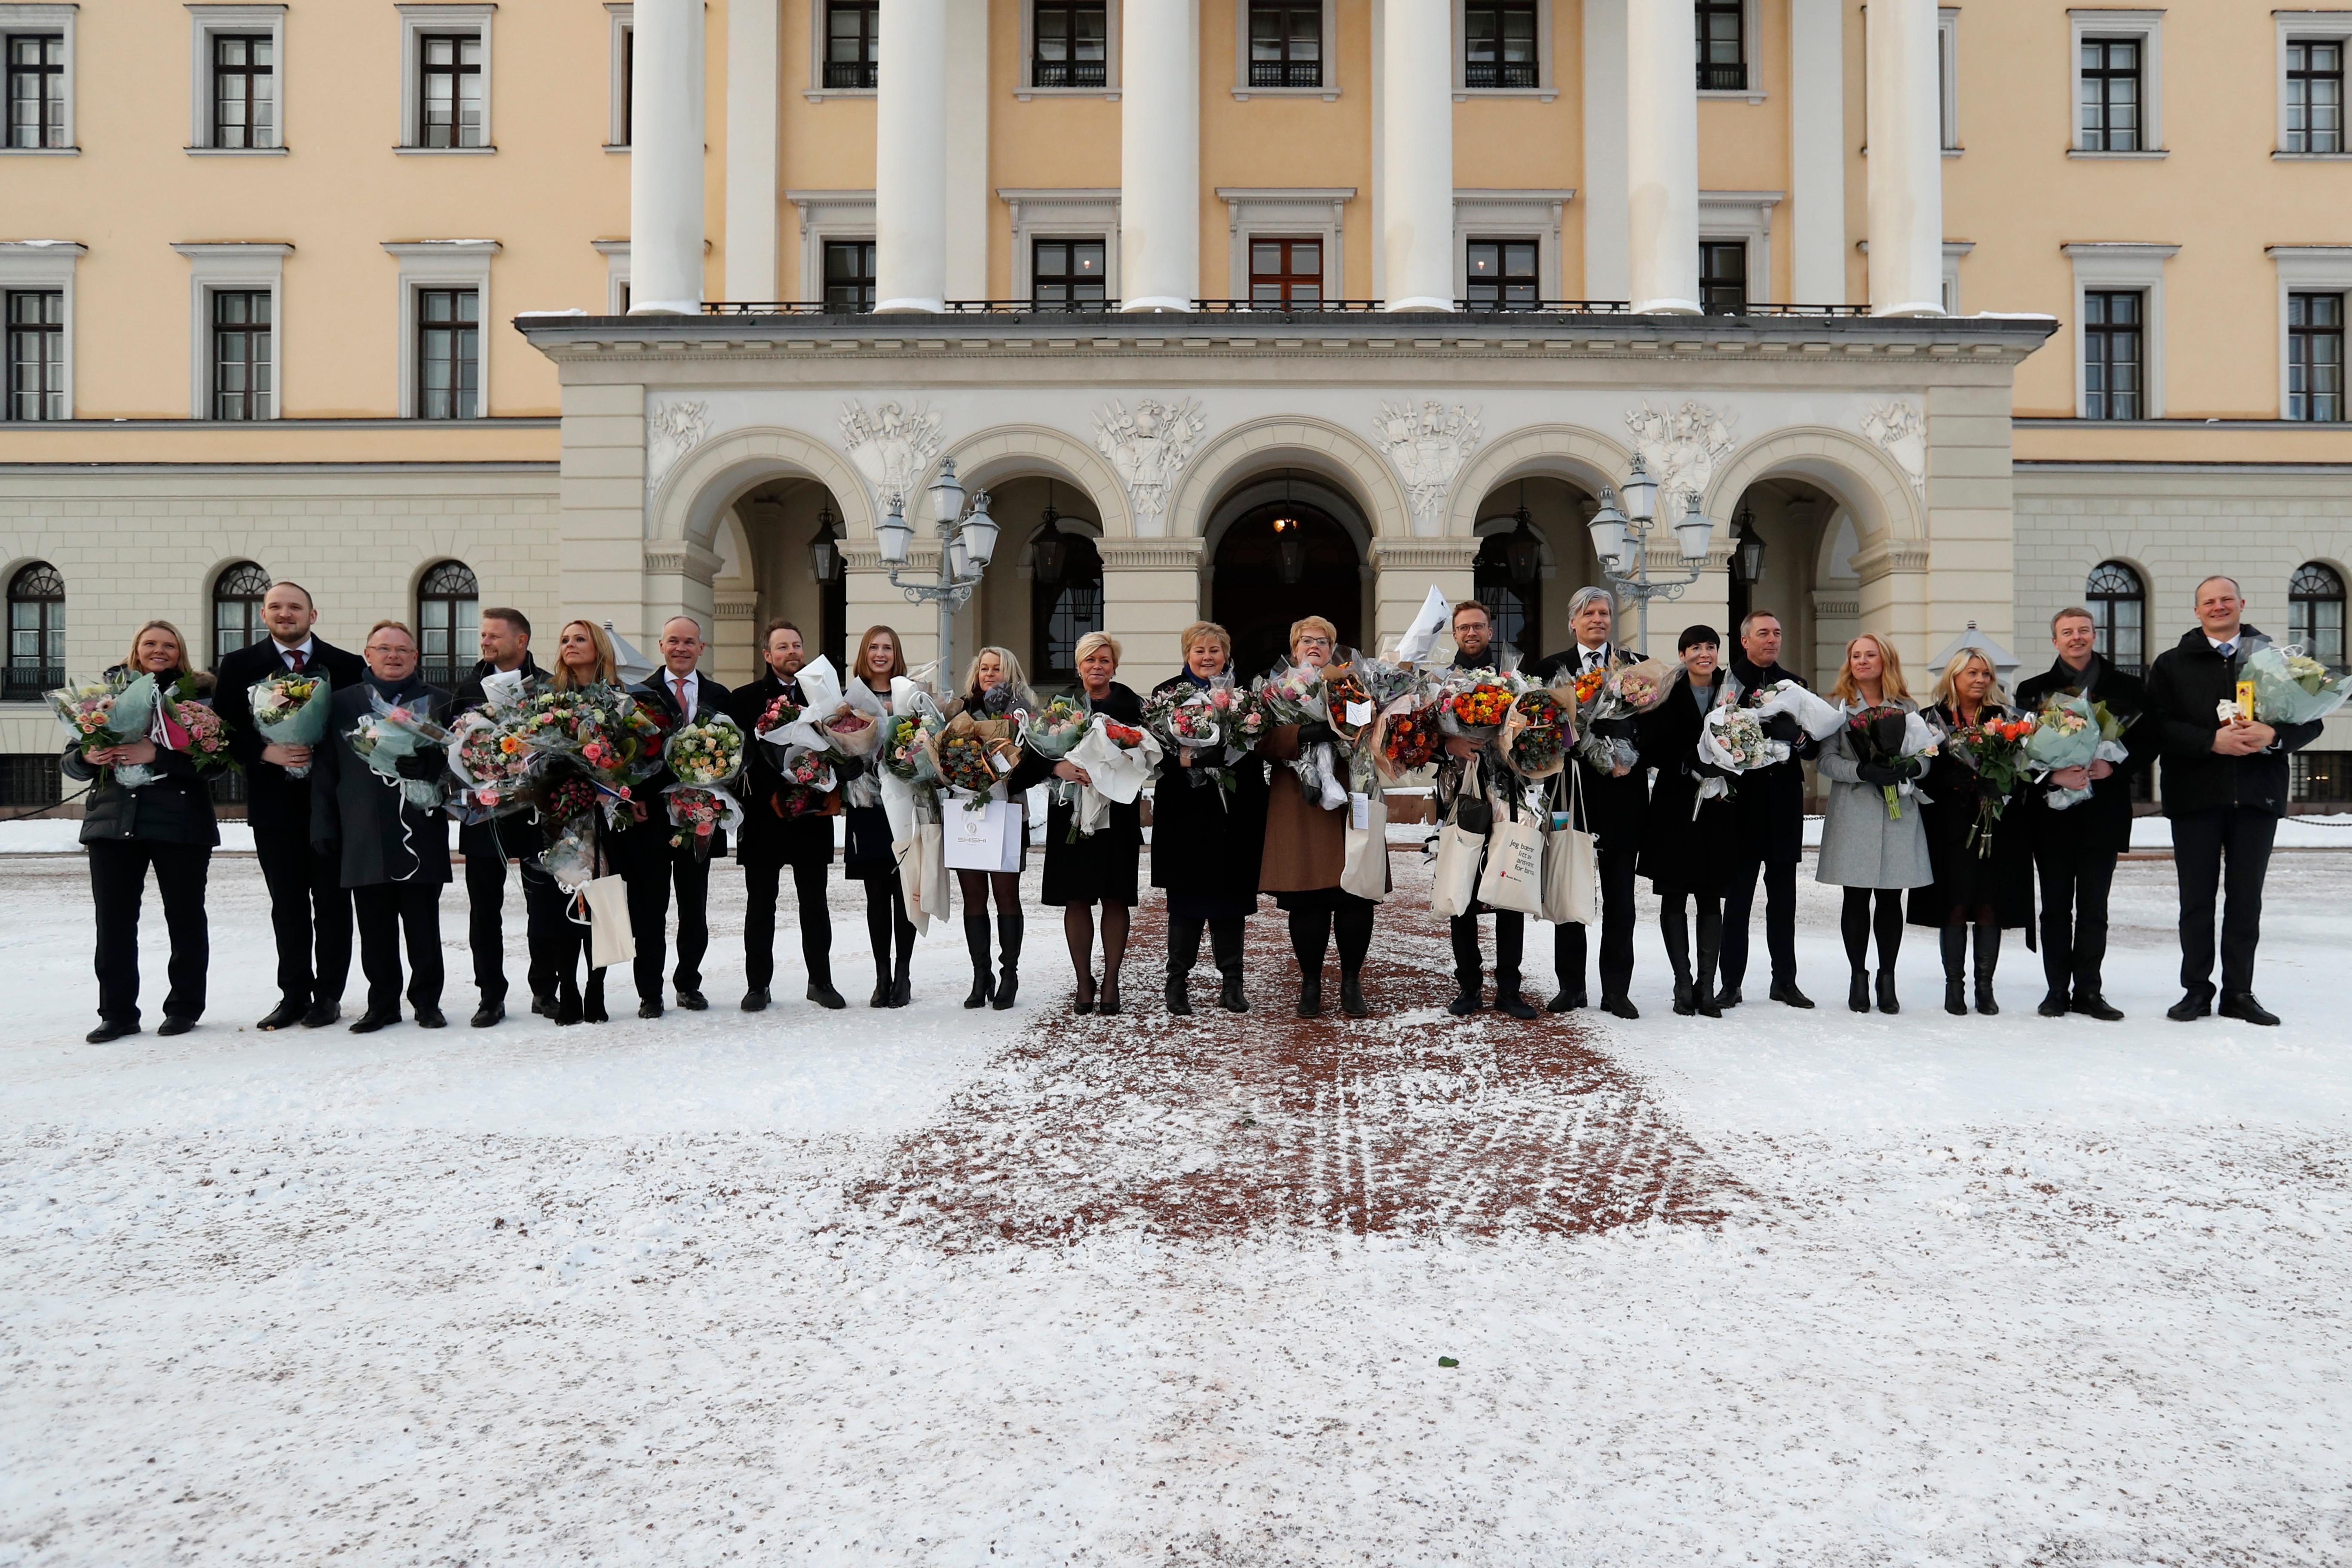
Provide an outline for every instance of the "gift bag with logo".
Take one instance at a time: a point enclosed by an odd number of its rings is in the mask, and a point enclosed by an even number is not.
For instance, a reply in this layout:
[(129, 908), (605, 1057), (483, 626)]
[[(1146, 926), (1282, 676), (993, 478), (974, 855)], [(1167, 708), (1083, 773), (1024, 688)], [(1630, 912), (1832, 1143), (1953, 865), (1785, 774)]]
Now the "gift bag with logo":
[(628, 909), (625, 879), (615, 874), (595, 878), (583, 886), (580, 893), (590, 925), (590, 967), (598, 969), (631, 962), (636, 953)]
[(1003, 801), (988, 801), (974, 805), (952, 797), (943, 807), (946, 867), (952, 869), (996, 872), (1020, 869), (1020, 808)]
[(1486, 867), (1477, 887), (1477, 900), (1496, 910), (1513, 910), (1540, 918), (1543, 910), (1543, 833), (1537, 815), (1523, 810), (1515, 797), (1507, 814), (1497, 817), (1486, 840)]
[(1492, 818), (1491, 806), (1482, 797), (1470, 799), (1470, 792), (1478, 787), (1478, 761), (1474, 758), (1465, 769), (1463, 785), (1445, 825), (1440, 829), (1431, 899), (1432, 912), (1444, 919), (1467, 913), (1475, 900), (1480, 867), (1486, 841), (1484, 831), (1474, 831), (1463, 825), (1465, 816)]
[(1352, 895), (1378, 901), (1384, 900), (1390, 889), (1387, 843), (1387, 811), (1384, 793), (1352, 794), (1349, 805), (1349, 817), (1345, 835), (1345, 858), (1340, 889)]
[(1593, 835), (1577, 826), (1581, 804), (1580, 770), (1572, 766), (1567, 770), (1570, 784), (1570, 810), (1544, 835), (1542, 919), (1556, 923), (1594, 924), (1598, 917), (1595, 896), (1597, 864)]

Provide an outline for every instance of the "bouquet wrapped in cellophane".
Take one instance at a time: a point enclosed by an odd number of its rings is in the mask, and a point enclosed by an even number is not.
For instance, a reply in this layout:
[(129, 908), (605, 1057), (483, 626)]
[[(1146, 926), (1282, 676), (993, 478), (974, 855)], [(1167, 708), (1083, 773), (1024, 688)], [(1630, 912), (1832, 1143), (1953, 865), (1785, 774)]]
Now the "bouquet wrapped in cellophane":
[(1437, 696), (1437, 723), (1444, 735), (1467, 740), (1483, 746), (1496, 740), (1521, 687), (1517, 679), (1485, 670), (1440, 677), (1435, 685)]
[[(2042, 780), (2056, 773), (2105, 761), (2112, 764), (2128, 760), (2121, 739), (2126, 724), (2102, 704), (2082, 694), (2058, 693), (2044, 702), (2035, 715), (2035, 729), (2025, 743), (2025, 760), (2032, 777)], [(2048, 787), (2043, 801), (2048, 809), (2063, 811), (2092, 797), (2090, 788)]]
[(1110, 805), (1134, 803), (1162, 757), (1160, 743), (1149, 731), (1118, 722), (1099, 712), (1094, 715), (1065, 759), (1088, 774), (1089, 783), (1078, 786), (1067, 842), (1100, 832), (1108, 824)]
[(451, 735), (447, 728), (409, 705), (387, 700), (380, 691), (370, 689), (370, 710), (362, 716), (347, 738), (353, 751), (380, 778), (401, 791), (407, 804), (429, 810), (440, 805), (448, 772), (445, 750)]
[(167, 743), (174, 750), (187, 755), (200, 774), (209, 775), (237, 767), (229, 748), (226, 724), (212, 706), (193, 695), (193, 678), (184, 678), (162, 700)]
[(967, 811), (985, 807), (995, 787), (1017, 767), (1021, 748), (1016, 720), (975, 719), (967, 710), (948, 720), (933, 741), (937, 770), (944, 788), (966, 797), (962, 803)]
[(2333, 672), (2296, 645), (2269, 645), (2250, 655), (2242, 667), (2241, 679), (2253, 683), (2255, 720), (2273, 726), (2305, 723), (2327, 717), (2346, 703), (2348, 679), (2343, 672)]
[[(1285, 664), (1257, 682), (1254, 692), (1269, 725), (1328, 723), (1330, 709), (1323, 668), (1307, 664)], [(1347, 804), (1347, 787), (1340, 776), (1340, 766), (1335, 744), (1319, 742), (1300, 745), (1297, 756), (1285, 763), (1298, 779), (1304, 795), (1325, 809), (1335, 809)]]
[[(126, 744), (147, 738), (159, 694), (152, 674), (131, 675), (124, 669), (99, 681), (76, 683), (47, 692), (47, 700), (85, 755), (91, 751)], [(152, 782), (159, 775), (152, 765), (126, 763), (109, 768), (113, 781), (126, 788), (137, 788)]]
[(1436, 761), (1443, 741), (1437, 701), (1432, 693), (1416, 686), (1386, 703), (1376, 717), (1365, 748), (1379, 773), (1392, 783)]
[(1653, 658), (1577, 676), (1572, 683), (1574, 746), (1577, 754), (1601, 772), (1612, 773), (1636, 766), (1640, 756), (1632, 740), (1624, 735), (1602, 733), (1601, 725), (1622, 730), (1622, 722), (1655, 707), (1670, 689), (1678, 668), (1664, 660)]
[(670, 823), (679, 830), (671, 836), (672, 847), (691, 847), (699, 858), (712, 854), (719, 832), (738, 829), (742, 818), (742, 808), (729, 788), (741, 773), (744, 761), (744, 735), (733, 718), (720, 712), (677, 725), (664, 743), (664, 761), (677, 782), (664, 788)]
[(1553, 690), (1538, 688), (1519, 694), (1505, 720), (1500, 739), (1505, 762), (1517, 775), (1529, 780), (1544, 779), (1560, 772), (1566, 763), (1572, 735), (1570, 715)]
[(1171, 752), (1214, 752), (1216, 762), (1186, 769), (1193, 788), (1212, 782), (1227, 799), (1238, 786), (1232, 764), (1255, 744), (1268, 724), (1265, 709), (1247, 689), (1236, 687), (1230, 676), (1218, 675), (1204, 688), (1181, 687), (1146, 700), (1146, 723), (1160, 742), (1163, 759)]
[[(1925, 760), (1934, 755), (1939, 747), (1936, 730), (1917, 711), (1894, 704), (1859, 704), (1849, 710), (1840, 710), (1849, 746), (1857, 763), (1885, 765), (1904, 775), (1897, 784), (1881, 786), (1888, 820), (1901, 819), (1903, 798), (1918, 794), (1916, 781), (1925, 769)], [(1760, 708), (1757, 709), (1759, 719), (1770, 717)]]
[[(1030, 721), (1024, 739), (1026, 749), (1051, 766), (1066, 761), (1092, 728), (1092, 709), (1082, 692), (1057, 696), (1048, 700)], [(1052, 797), (1076, 805), (1081, 787), (1073, 781), (1055, 778), (1052, 784)]]
[[(257, 680), (248, 689), (248, 703), (255, 730), (267, 742), (316, 748), (327, 739), (332, 685), (324, 671), (283, 672)], [(286, 767), (288, 777), (307, 777), (312, 764), (303, 763)]]
[(1696, 750), (1698, 761), (1720, 773), (1704, 777), (1694, 801), (1693, 818), (1696, 817), (1700, 805), (1708, 799), (1735, 795), (1733, 777), (1787, 761), (1792, 753), (1789, 743), (1766, 736), (1763, 719), (1754, 709), (1721, 703), (1706, 713)]
[[(511, 720), (512, 732), (536, 753), (509, 788), (545, 816), (551, 816), (546, 799), (567, 777), (575, 775), (586, 781), (610, 822), (624, 804), (634, 804), (635, 790), (662, 767), (663, 725), (619, 685), (601, 683), (565, 691), (543, 691), (526, 700)], [(576, 790), (562, 798), (576, 802)]]
[(1992, 833), (2026, 768), (2026, 744), (2039, 725), (2032, 715), (2023, 715), (2009, 719), (1985, 719), (1952, 729), (1943, 742), (1956, 758), (1978, 774), (1985, 787), (1980, 790), (1976, 821), (1972, 824), (1965, 847), (1974, 847), (1980, 858), (1991, 854)]

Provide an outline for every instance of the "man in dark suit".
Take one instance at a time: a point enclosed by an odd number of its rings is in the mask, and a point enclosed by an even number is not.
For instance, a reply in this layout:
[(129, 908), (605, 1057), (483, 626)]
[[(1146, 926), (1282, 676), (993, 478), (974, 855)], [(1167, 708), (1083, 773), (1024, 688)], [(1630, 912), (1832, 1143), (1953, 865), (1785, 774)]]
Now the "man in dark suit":
[(360, 658), (313, 635), (317, 614), (310, 593), (297, 583), (273, 583), (261, 605), (268, 637), (226, 654), (218, 663), (216, 708), (225, 722), (231, 753), (242, 766), (247, 783), (247, 814), (268, 893), (277, 950), (279, 1003), (257, 1026), (271, 1031), (297, 1024), (314, 1028), (337, 1021), (352, 951), (352, 905), (332, 858), (314, 854), (311, 835), (311, 786), (307, 774), (317, 760), (312, 747), (266, 741), (254, 728), (248, 691), (256, 682), (283, 673), (324, 673), (335, 691), (360, 684), (367, 672)]
[[(1628, 1020), (1640, 1016), (1630, 998), (1635, 912), (1635, 873), (1641, 826), (1647, 804), (1646, 772), (1638, 762), (1606, 771), (1576, 755), (1569, 764), (1577, 770), (1583, 826), (1595, 836), (1595, 854), (1602, 899), (1599, 969), (1603, 1010)], [(1605, 587), (1581, 587), (1570, 601), (1570, 620), (1577, 640), (1569, 649), (1542, 660), (1538, 678), (1556, 682), (1638, 661), (1631, 652), (1612, 645), (1614, 597)], [(1568, 921), (1554, 926), (1556, 991), (1547, 1008), (1556, 1014), (1587, 1006), (1587, 931), (1581, 923)], [(1600, 721), (1596, 731), (1630, 742), (1635, 730), (1631, 718)]]
[[(699, 965), (709, 943), (707, 914), (709, 861), (688, 843), (673, 847), (664, 790), (677, 780), (665, 767), (639, 792), (647, 807), (647, 819), (636, 831), (620, 836), (627, 849), (624, 869), (635, 952), (634, 973), (640, 1001), (639, 1017), (661, 1016), (667, 912), (674, 882), (678, 904), (677, 966), (674, 976), (678, 1005), (697, 1012), (707, 1007)], [(698, 673), (697, 663), (708, 646), (698, 620), (681, 614), (665, 622), (659, 642), (665, 667), (633, 693), (659, 715), (667, 733), (684, 722), (726, 711), (729, 689)], [(724, 856), (727, 847), (722, 832), (712, 839), (710, 856)]]
[[(1449, 1014), (1466, 1016), (1484, 1006), (1482, 955), (1478, 931), (1479, 916), (1491, 912), (1495, 923), (1496, 965), (1495, 1008), (1523, 1022), (1537, 1017), (1535, 1007), (1526, 1001), (1521, 990), (1525, 915), (1515, 910), (1491, 910), (1475, 902), (1467, 912), (1450, 917), (1450, 936), (1458, 994), (1448, 1005)], [(1484, 604), (1469, 599), (1454, 605), (1449, 624), (1457, 647), (1451, 667), (1459, 670), (1494, 669), (1507, 650), (1494, 640), (1491, 612)], [(1466, 781), (1469, 761), (1481, 753), (1479, 743), (1459, 737), (1448, 737), (1433, 795), (1436, 822), (1444, 823)], [(1496, 795), (1491, 775), (1496, 769), (1490, 757), (1481, 767), (1480, 790), (1490, 803)]]
[[(2133, 773), (2152, 763), (2159, 726), (2145, 720), (2146, 690), (2138, 677), (2115, 668), (2095, 650), (2095, 623), (2087, 608), (2069, 607), (2053, 616), (2052, 639), (2058, 658), (2047, 672), (2021, 682), (2016, 693), (2019, 710), (2031, 713), (2055, 697), (2076, 694), (2099, 701), (2126, 725), (2121, 742), (2129, 754), (2123, 763), (2098, 760), (2084, 768), (2066, 770), (2027, 790), (2028, 826), (2042, 897), (2040, 937), (2047, 990), (2038, 1010), (2042, 1016), (2061, 1017), (2071, 1011), (2110, 1022), (2125, 1017), (2103, 995), (2102, 966), (2108, 929), (2108, 901), (2118, 855), (2129, 847)], [(2047, 802), (2053, 788), (2091, 791), (2091, 798), (2058, 811)]]
[[(1821, 743), (1805, 735), (1795, 720), (1782, 714), (1767, 722), (1768, 734), (1790, 744), (1790, 759), (1743, 776), (1732, 800), (1741, 858), (1731, 864), (1727, 879), (1717, 1005), (1725, 1008), (1738, 1005), (1748, 952), (1749, 920), (1759, 874), (1767, 890), (1766, 938), (1771, 967), (1770, 999), (1804, 1010), (1814, 1005), (1797, 987), (1795, 936), (1796, 872), (1801, 858), (1805, 789), (1802, 764), (1818, 754)], [(1783, 636), (1780, 621), (1771, 612), (1758, 610), (1744, 616), (1729, 669), (1747, 703), (1754, 705), (1756, 692), (1784, 680), (1808, 684), (1779, 663)]]
[[(350, 733), (373, 710), (374, 696), (441, 723), (450, 716), (450, 693), (423, 681), (415, 634), (402, 622), (385, 620), (371, 628), (364, 650), (368, 672), (361, 685), (336, 692), (329, 740), (317, 750), (310, 836), (316, 847), (333, 859), (342, 886), (350, 890), (360, 934), (361, 963), (368, 984), (368, 1006), (351, 1032), (372, 1033), (399, 1020), (402, 991), (401, 951), (404, 939), (409, 968), (407, 996), (420, 1028), (446, 1027), (440, 1000), (445, 979), (438, 917), (440, 893), (451, 876), (446, 819), (439, 805), (449, 775), (445, 751), (425, 745), (400, 761), (396, 781), (375, 771), (352, 746)], [(409, 784), (421, 784), (431, 804), (410, 797)]]
[[(562, 900), (551, 879), (528, 860), (544, 847), (542, 833), (529, 816), (516, 814), (464, 824), (459, 831), (459, 847), (465, 861), (469, 915), (468, 936), (478, 994), (472, 1026), (492, 1026), (504, 1018), (507, 984), (503, 964), (503, 900), (509, 859), (519, 862), (530, 934), (529, 980), (534, 1013), (553, 1016), (556, 984), (551, 956), (555, 947), (546, 921), (562, 918)], [(455, 694), (452, 718), (486, 706), (485, 679), (496, 673), (517, 673), (534, 681), (543, 674), (528, 651), (531, 626), (520, 609), (494, 606), (479, 612), (479, 645), (482, 657)]]
[(740, 1005), (744, 1011), (762, 1011), (770, 1003), (776, 915), (782, 870), (789, 866), (794, 884), (807, 984), (806, 998), (832, 1010), (846, 1005), (833, 984), (830, 970), (831, 926), (825, 883), (834, 854), (835, 813), (811, 809), (793, 814), (789, 788), (755, 739), (760, 718), (780, 696), (800, 707), (805, 700), (796, 677), (804, 661), (804, 640), (794, 624), (779, 619), (766, 626), (761, 649), (766, 672), (760, 679), (732, 693), (727, 710), (744, 731), (749, 753), (742, 788), (744, 816), (736, 853), (745, 875), (747, 900), (744, 934), (747, 988)]
[[(2145, 682), (2148, 710), (2160, 728), (2162, 805), (2172, 829), (2180, 903), (2181, 976), (2185, 995), (2167, 1014), (2176, 1021), (2193, 1021), (2213, 1012), (2255, 1025), (2275, 1026), (2280, 1020), (2262, 1007), (2252, 991), (2263, 884), (2277, 821), (2288, 806), (2288, 754), (2319, 737), (2322, 722), (2276, 726), (2241, 717), (2220, 718), (2221, 705), (2233, 702), (2245, 661), (2270, 640), (2242, 619), (2245, 602), (2234, 579), (2214, 575), (2199, 584), (2194, 601), (2200, 625), (2155, 659)], [(2227, 859), (2226, 900), (2220, 930), (2221, 981), (2218, 1008), (2214, 1000), (2215, 905)]]

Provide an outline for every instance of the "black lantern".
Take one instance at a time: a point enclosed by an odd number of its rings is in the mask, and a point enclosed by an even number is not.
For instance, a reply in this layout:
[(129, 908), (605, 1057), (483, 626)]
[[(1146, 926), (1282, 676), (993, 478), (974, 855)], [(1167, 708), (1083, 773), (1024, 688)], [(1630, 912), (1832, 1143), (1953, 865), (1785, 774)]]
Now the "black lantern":
[(818, 519), (818, 529), (809, 546), (811, 568), (814, 580), (820, 584), (830, 584), (839, 580), (842, 569), (842, 557), (835, 527), (835, 515), (827, 505), (821, 508)]
[(1071, 542), (1058, 528), (1059, 514), (1052, 503), (1050, 480), (1048, 500), (1042, 515), (1043, 531), (1036, 535), (1032, 543), (1034, 577), (1038, 584), (1049, 589), (1058, 587), (1066, 571)]
[(1513, 584), (1523, 588), (1534, 583), (1541, 572), (1541, 545), (1531, 526), (1531, 514), (1525, 505), (1523, 484), (1521, 503), (1514, 513), (1514, 530), (1505, 542), (1503, 549), (1507, 570)]
[(1306, 548), (1301, 520), (1291, 514), (1289, 476), (1286, 472), (1284, 510), (1273, 521), (1279, 576), (1285, 586), (1296, 586), (1303, 580)]
[(1752, 508), (1744, 507), (1735, 519), (1731, 569), (1735, 579), (1741, 586), (1752, 588), (1760, 582), (1766, 543), (1756, 528)]

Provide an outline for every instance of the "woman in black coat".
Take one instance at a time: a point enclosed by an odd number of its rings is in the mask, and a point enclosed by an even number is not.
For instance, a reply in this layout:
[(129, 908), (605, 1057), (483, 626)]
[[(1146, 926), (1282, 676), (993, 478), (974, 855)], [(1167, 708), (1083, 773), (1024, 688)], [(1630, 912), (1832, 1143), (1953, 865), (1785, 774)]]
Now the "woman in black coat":
[[(906, 1006), (910, 999), (910, 963), (917, 932), (908, 911), (887, 811), (877, 799), (874, 805), (848, 805), (845, 812), (845, 876), (865, 883), (867, 927), (877, 978), (868, 1005), (877, 1008)], [(901, 646), (893, 628), (878, 625), (868, 628), (860, 639), (851, 679), (862, 681), (887, 707), (892, 679), (908, 672)], [(879, 766), (874, 758), (835, 763), (835, 773), (848, 801), (852, 781)]]
[[(1677, 640), (1685, 668), (1661, 703), (1639, 719), (1637, 747), (1644, 764), (1656, 767), (1656, 780), (1648, 798), (1637, 867), (1660, 897), (1661, 932), (1674, 972), (1674, 1012), (1682, 1016), (1721, 1016), (1715, 986), (1729, 871), (1740, 851), (1740, 816), (1730, 793), (1700, 799), (1706, 780), (1726, 777), (1720, 770), (1700, 761), (1697, 752), (1706, 713), (1722, 699), (1727, 677), (1718, 665), (1719, 643), (1714, 628), (1694, 625)], [(1696, 910), (1696, 959), (1695, 974), (1687, 905)]]
[[(2004, 802), (2005, 814), (1970, 842), (1995, 792), (1948, 746), (1940, 746), (1920, 784), (1928, 803), (1921, 810), (1934, 880), (1910, 893), (1906, 923), (1940, 928), (1948, 1013), (1968, 1013), (1966, 974), (1969, 928), (1975, 931), (1974, 1001), (1979, 1014), (1998, 1014), (1993, 986), (2002, 928), (2026, 928), (2031, 944), (2033, 912), (2032, 834), (2014, 795)], [(1982, 652), (1963, 648), (1945, 668), (1926, 716), (1944, 734), (1974, 723), (2017, 717), (2004, 702), (1995, 670)]]
[[(99, 985), (100, 1024), (85, 1037), (96, 1045), (140, 1032), (138, 931), (147, 871), (154, 871), (170, 939), (169, 982), (159, 1034), (174, 1037), (194, 1027), (205, 1005), (209, 949), (205, 899), (210, 856), (219, 837), (209, 786), (188, 754), (172, 745), (161, 695), (191, 674), (180, 632), (171, 623), (156, 620), (138, 629), (127, 664), (106, 672), (110, 682), (152, 675), (160, 694), (147, 739), (84, 752), (79, 744), (67, 748), (60, 765), (67, 777), (95, 781), (79, 836), (89, 861), (96, 922), (95, 972)], [(144, 767), (150, 782), (127, 786), (115, 771), (125, 766)], [(209, 693), (211, 676), (194, 675), (193, 689)]]
[[(1108, 803), (1107, 825), (1090, 836), (1075, 836), (1076, 803), (1057, 791), (1049, 804), (1043, 870), (1042, 903), (1063, 908), (1066, 939), (1076, 977), (1076, 1013), (1120, 1013), (1119, 974), (1127, 946), (1132, 909), (1137, 902), (1141, 844), (1140, 802)], [(1116, 723), (1140, 729), (1144, 724), (1142, 699), (1114, 678), (1121, 654), (1119, 643), (1098, 630), (1078, 639), (1074, 660), (1089, 710)], [(1011, 781), (1017, 790), (1049, 777), (1078, 786), (1091, 782), (1085, 769), (1066, 760), (1045, 768), (1032, 753)], [(1099, 904), (1104, 968), (1099, 986), (1092, 973), (1096, 905)]]
[[(1222, 980), (1219, 1004), (1230, 1012), (1248, 1009), (1244, 988), (1244, 922), (1256, 909), (1266, 806), (1265, 763), (1244, 745), (1202, 752), (1171, 746), (1164, 753), (1153, 792), (1152, 884), (1168, 894), (1169, 952), (1165, 1000), (1171, 1014), (1191, 1014), (1186, 982), (1198, 956), (1202, 930), (1206, 928)], [(1153, 689), (1153, 698), (1206, 690), (1228, 668), (1232, 652), (1231, 634), (1213, 622), (1189, 626), (1180, 637), (1186, 667)], [(1224, 770), (1234, 781), (1230, 794), (1221, 786), (1214, 771)]]

